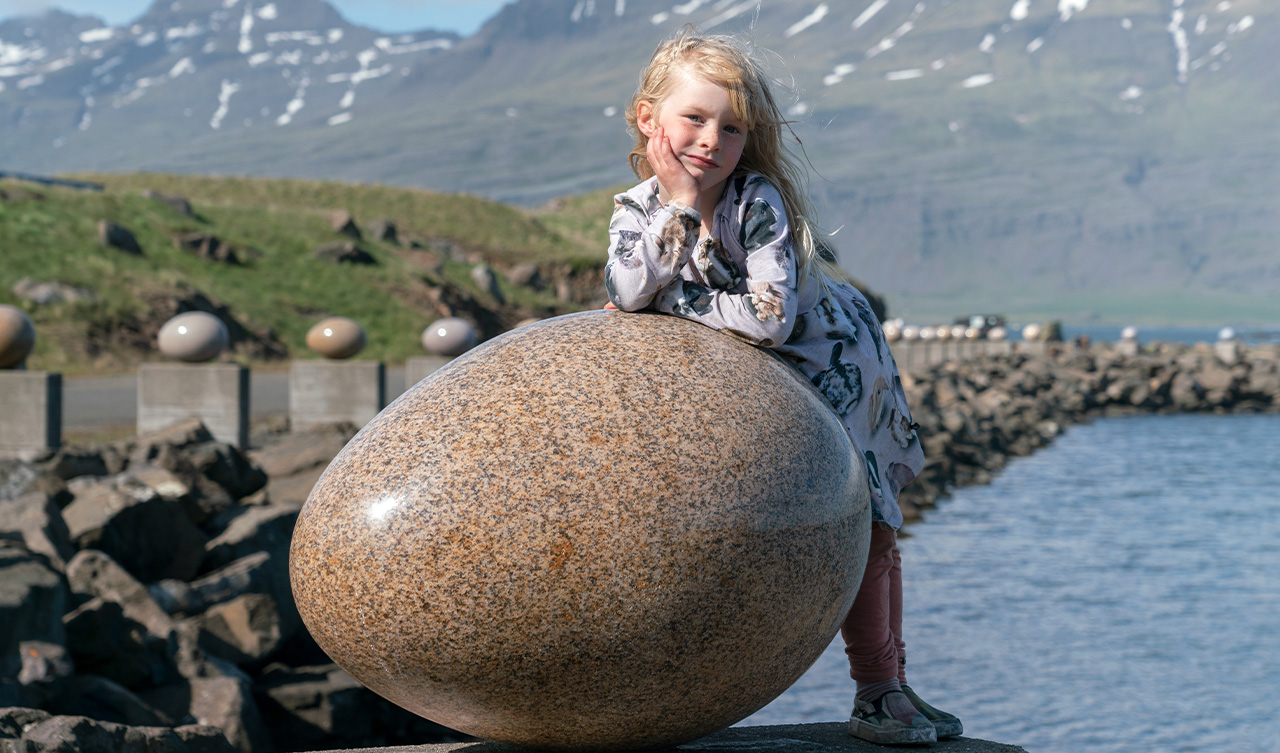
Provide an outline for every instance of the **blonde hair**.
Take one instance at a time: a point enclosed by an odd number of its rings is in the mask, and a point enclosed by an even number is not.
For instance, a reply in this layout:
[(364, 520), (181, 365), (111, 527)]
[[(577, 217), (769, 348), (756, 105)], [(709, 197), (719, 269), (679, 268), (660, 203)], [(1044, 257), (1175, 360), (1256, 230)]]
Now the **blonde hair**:
[(658, 46), (641, 75), (640, 83), (626, 111), (628, 130), (635, 136), (635, 145), (628, 157), (631, 168), (641, 181), (652, 177), (654, 172), (646, 157), (648, 138), (638, 127), (638, 110), (641, 102), (646, 102), (657, 112), (681, 74), (692, 74), (727, 90), (734, 113), (747, 126), (747, 139), (735, 173), (756, 173), (768, 179), (781, 195), (798, 257), (797, 278), (802, 281), (817, 268), (825, 272), (834, 265), (820, 255), (814, 210), (807, 193), (807, 175), (785, 144), (784, 133), (791, 130), (772, 93), (772, 82), (744, 43), (731, 36), (701, 34), (691, 27), (686, 27)]

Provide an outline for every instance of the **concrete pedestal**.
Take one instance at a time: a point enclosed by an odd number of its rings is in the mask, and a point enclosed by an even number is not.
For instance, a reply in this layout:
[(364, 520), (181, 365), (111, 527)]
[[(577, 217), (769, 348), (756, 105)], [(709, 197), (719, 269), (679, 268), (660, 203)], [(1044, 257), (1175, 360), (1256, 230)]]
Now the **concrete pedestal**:
[(379, 361), (295, 361), (291, 367), (289, 381), (290, 429), (297, 431), (320, 425), (348, 421), (359, 427), (364, 426), (385, 407), (385, 366)]
[(142, 365), (138, 371), (137, 394), (137, 432), (142, 434), (161, 429), (191, 418), (199, 418), (215, 439), (244, 449), (248, 448), (248, 433), (250, 409), (248, 368), (237, 364), (217, 363), (156, 363)]
[(0, 454), (19, 454), (56, 448), (61, 444), (62, 421), (62, 375), (58, 373), (18, 370), (2, 370), (0, 374)]
[(438, 369), (450, 362), (454, 358), (449, 356), (422, 356), (407, 358), (405, 364), (405, 386), (406, 390), (412, 387)]

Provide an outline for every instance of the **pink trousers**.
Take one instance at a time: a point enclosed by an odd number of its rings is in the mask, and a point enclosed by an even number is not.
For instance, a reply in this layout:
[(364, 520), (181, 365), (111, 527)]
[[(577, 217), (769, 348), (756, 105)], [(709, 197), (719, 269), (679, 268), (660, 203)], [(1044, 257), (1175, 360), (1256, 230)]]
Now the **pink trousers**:
[(896, 541), (896, 533), (889, 525), (878, 521), (873, 523), (868, 561), (862, 582), (852, 606), (841, 627), (852, 678), (860, 682), (880, 682), (896, 677), (901, 682), (906, 683), (905, 643), (902, 638), (902, 586), (900, 553)]

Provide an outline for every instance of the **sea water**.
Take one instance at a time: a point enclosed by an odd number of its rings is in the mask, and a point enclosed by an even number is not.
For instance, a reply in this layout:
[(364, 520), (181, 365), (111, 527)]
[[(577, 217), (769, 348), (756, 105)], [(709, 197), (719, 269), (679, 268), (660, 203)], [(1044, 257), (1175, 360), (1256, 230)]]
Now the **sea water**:
[[(990, 485), (959, 488), (901, 538), (909, 681), (924, 699), (963, 718), (966, 735), (1019, 745), (1037, 753), (1201, 751), (1280, 751), (1280, 415), (1189, 415), (1110, 418), (1071, 428), (1046, 450), (1012, 461)], [(847, 719), (854, 689), (838, 638), (794, 687), (741, 724), (786, 724)]]

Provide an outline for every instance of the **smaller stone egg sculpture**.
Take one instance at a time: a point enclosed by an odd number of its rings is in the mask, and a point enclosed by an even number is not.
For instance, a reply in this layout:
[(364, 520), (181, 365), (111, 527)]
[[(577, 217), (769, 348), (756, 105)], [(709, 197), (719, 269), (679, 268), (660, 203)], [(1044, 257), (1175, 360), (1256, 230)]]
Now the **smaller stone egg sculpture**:
[(433, 322), (424, 330), (421, 339), (424, 349), (432, 355), (449, 356), (458, 356), (476, 346), (478, 337), (475, 327), (469, 322), (457, 317), (444, 317)]
[(17, 307), (6, 304), (0, 304), (0, 369), (19, 367), (26, 359), (34, 347), (36, 336), (34, 326), (27, 314)]
[(1120, 335), (1122, 340), (1129, 341), (1133, 341), (1137, 339), (1138, 331), (1136, 327), (1130, 326), (1126, 326), (1121, 331)]
[(184, 361), (194, 363), (205, 362), (217, 357), (229, 344), (230, 339), (228, 330), (224, 322), (212, 314), (202, 311), (191, 311), (174, 316), (162, 326), (158, 334), (157, 341), (158, 348), (164, 355)]
[(1034, 323), (1029, 323), (1023, 327), (1021, 332), (1023, 341), (1034, 341), (1042, 338), (1043, 330), (1040, 324)]
[(352, 319), (340, 316), (332, 316), (324, 319), (312, 327), (307, 333), (305, 341), (308, 348), (326, 358), (337, 360), (349, 358), (360, 352), (366, 344), (366, 334), (364, 329)]

